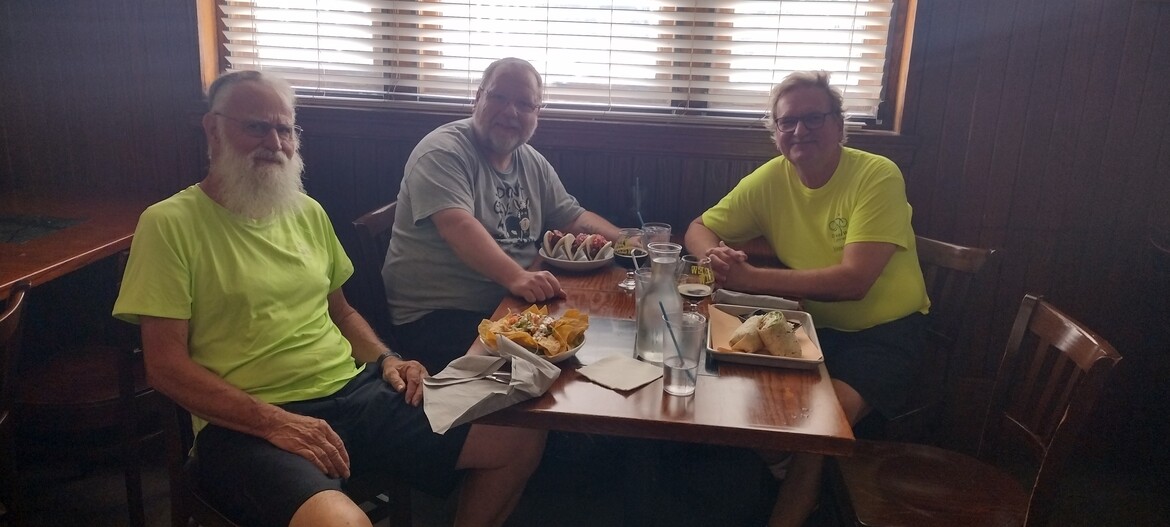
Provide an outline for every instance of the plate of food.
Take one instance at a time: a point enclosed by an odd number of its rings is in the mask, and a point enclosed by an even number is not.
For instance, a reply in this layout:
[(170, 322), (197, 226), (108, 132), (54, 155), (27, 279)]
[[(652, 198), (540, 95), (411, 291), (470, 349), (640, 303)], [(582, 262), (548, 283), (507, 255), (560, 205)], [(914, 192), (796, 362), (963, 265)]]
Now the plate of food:
[(813, 369), (824, 361), (811, 316), (808, 312), (782, 309), (772, 309), (716, 303), (709, 308), (708, 349), (714, 359), (724, 361), (766, 366)]
[(564, 270), (580, 272), (597, 269), (609, 264), (614, 254), (612, 242), (599, 234), (566, 234), (556, 230), (551, 230), (544, 233), (539, 253), (544, 260), (554, 267)]
[(479, 339), (488, 351), (494, 354), (498, 353), (497, 336), (504, 336), (515, 343), (555, 364), (574, 356), (584, 344), (585, 332), (589, 323), (588, 314), (575, 309), (568, 309), (559, 317), (549, 316), (547, 306), (541, 307), (534, 305), (519, 313), (511, 312), (494, 321), (485, 319), (478, 326)]

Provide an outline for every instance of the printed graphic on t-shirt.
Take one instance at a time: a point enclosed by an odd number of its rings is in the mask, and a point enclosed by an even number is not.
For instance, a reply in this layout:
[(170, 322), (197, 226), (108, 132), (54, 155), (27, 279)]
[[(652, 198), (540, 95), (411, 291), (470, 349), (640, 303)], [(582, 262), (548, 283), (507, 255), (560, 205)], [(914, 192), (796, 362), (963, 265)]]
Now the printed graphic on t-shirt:
[(498, 217), (497, 230), (494, 236), (499, 244), (520, 247), (533, 244), (535, 239), (531, 232), (531, 226), (528, 189), (524, 188), (520, 181), (512, 185), (505, 183), (498, 185), (496, 189), (496, 199), (493, 208)]
[(846, 239), (848, 227), (848, 222), (846, 218), (838, 217), (831, 221), (830, 221), (828, 226), (835, 242), (842, 243)]

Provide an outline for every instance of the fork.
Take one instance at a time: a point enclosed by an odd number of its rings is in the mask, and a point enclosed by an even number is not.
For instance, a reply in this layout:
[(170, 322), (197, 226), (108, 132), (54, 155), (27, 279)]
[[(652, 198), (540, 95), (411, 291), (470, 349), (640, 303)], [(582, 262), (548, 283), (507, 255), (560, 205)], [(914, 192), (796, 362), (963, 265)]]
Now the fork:
[(508, 372), (504, 372), (498, 371), (483, 377), (485, 379), (504, 384), (510, 384), (511, 378), (511, 374)]

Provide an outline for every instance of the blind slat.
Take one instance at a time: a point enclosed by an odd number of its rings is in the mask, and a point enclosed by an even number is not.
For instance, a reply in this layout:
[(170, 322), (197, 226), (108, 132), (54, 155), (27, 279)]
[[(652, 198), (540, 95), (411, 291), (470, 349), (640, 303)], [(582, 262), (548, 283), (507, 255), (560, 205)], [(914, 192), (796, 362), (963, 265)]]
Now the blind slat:
[(304, 95), (427, 100), (466, 104), (473, 95), (483, 69), (496, 58), (514, 55), (531, 61), (544, 76), (547, 105), (623, 111), (668, 111), (676, 107), (701, 108), (712, 114), (761, 113), (771, 86), (793, 70), (826, 69), (833, 73), (832, 82), (843, 91), (850, 113), (874, 118), (882, 94), (892, 1), (706, 0), (627, 0), (598, 8), (597, 2), (552, 0), (498, 2), (366, 0), (320, 2), (309, 0), (235, 0), (220, 4), (229, 64), (232, 69), (268, 69), (281, 73)]

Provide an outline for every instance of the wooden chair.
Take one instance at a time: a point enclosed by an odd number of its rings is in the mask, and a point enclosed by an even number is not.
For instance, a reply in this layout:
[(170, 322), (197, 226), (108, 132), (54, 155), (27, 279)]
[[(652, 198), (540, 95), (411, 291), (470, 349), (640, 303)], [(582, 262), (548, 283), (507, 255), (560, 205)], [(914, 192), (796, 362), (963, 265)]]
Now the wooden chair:
[(15, 467), (14, 427), (15, 381), (15, 370), (20, 358), (21, 317), (29, 284), (21, 283), (13, 288), (0, 314), (0, 500), (6, 508), (6, 513), (0, 517), (7, 523), (13, 525), (21, 525), (20, 508), (24, 505), (20, 486)]
[[(169, 412), (165, 425), (172, 520), (172, 527), (189, 527), (193, 525), (207, 527), (238, 527), (235, 523), (211, 504), (200, 491), (194, 478), (189, 469), (189, 454), (194, 443), (191, 416), (186, 410), (168, 399)], [(348, 495), (365, 510), (373, 524), (390, 517), (390, 524), (396, 526), (408, 526), (412, 525), (411, 512), (411, 491), (408, 486), (390, 478), (381, 479), (354, 477), (348, 481), (345, 490)]]
[[(30, 451), (45, 451), (41, 459), (72, 459), (86, 472), (91, 464), (117, 457), (123, 464), (130, 526), (145, 526), (145, 511), (142, 490), (141, 466), (144, 462), (144, 448), (147, 442), (162, 437), (162, 396), (147, 385), (136, 326), (110, 318), (106, 335), (95, 336), (92, 343), (31, 359), (32, 354), (26, 354), (17, 386), (16, 415), (22, 435), (34, 435), (38, 440), (21, 442), (22, 457), (31, 458)], [(117, 262), (115, 283), (119, 283), (127, 254), (123, 253)]]
[(1170, 335), (1170, 236), (1161, 240), (1151, 235), (1149, 240), (1152, 251), (1152, 261), (1154, 274), (1153, 279), (1154, 286), (1150, 296), (1155, 321), (1166, 335)]
[(985, 270), (992, 269), (999, 256), (996, 250), (961, 246), (918, 236), (916, 242), (918, 255), (931, 304), (925, 346), (924, 360), (908, 404), (903, 413), (883, 420), (879, 414), (872, 414), (857, 425), (856, 432), (859, 437), (878, 439), (932, 443), (936, 442), (948, 388), (952, 378), (953, 360), (964, 323), (968, 319), (969, 295), (971, 287)]
[[(829, 470), (839, 513), (853, 526), (1043, 526), (1052, 511), (1060, 476), (1114, 366), (1122, 359), (1105, 340), (1038, 297), (1030, 295), (1024, 297), (999, 367), (976, 458), (927, 445), (886, 442), (858, 441), (852, 456), (835, 459), (836, 471)], [(1024, 484), (1016, 476), (1027, 473)]]
[(386, 302), (381, 273), (389, 245), (396, 211), (396, 201), (364, 214), (352, 222), (357, 234), (358, 250), (357, 271), (367, 292), (378, 292), (369, 304), (372, 310), (370, 322), (382, 337), (393, 346), (392, 331), (389, 310)]

